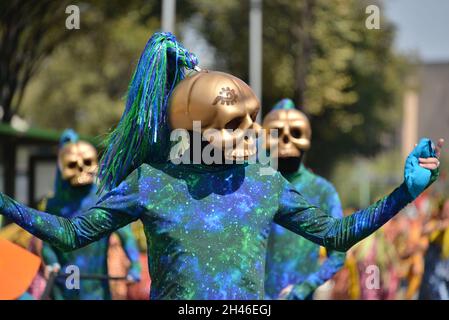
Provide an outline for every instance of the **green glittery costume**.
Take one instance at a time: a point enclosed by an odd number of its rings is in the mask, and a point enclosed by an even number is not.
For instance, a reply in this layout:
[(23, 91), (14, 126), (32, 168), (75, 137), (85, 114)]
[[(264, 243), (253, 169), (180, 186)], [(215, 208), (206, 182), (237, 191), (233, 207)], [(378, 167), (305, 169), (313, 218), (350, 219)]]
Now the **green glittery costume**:
[(269, 230), (273, 221), (294, 232), (330, 249), (344, 251), (376, 230), (413, 199), (404, 183), (388, 196), (369, 207), (343, 219), (335, 219), (310, 204), (278, 173), (272, 176), (260, 176), (260, 165), (227, 165), (213, 166), (164, 164), (160, 165), (144, 164), (133, 172), (117, 187), (102, 197), (96, 205), (81, 215), (70, 219), (55, 216), (29, 208), (5, 196), (1, 195), (0, 212), (30, 232), (64, 250), (72, 250), (88, 244), (138, 219), (143, 222), (148, 244), (149, 268), (152, 279), (151, 299), (263, 299), (266, 246)]
[[(437, 170), (430, 176), (429, 170), (406, 170), (406, 182), (389, 195), (371, 206), (348, 217), (337, 219), (310, 205), (280, 173), (260, 175), (261, 165), (190, 165), (148, 161), (163, 149), (158, 142), (167, 140), (166, 109), (171, 90), (179, 79), (181, 68), (175, 68), (175, 73), (167, 77), (167, 71), (181, 65), (193, 68), (198, 61), (177, 43), (173, 35), (162, 33), (152, 37), (142, 55), (130, 86), (125, 112), (119, 125), (110, 138), (100, 174), (107, 191), (93, 207), (73, 218), (58, 217), (29, 208), (0, 193), (0, 213), (4, 215), (38, 237), (64, 250), (73, 250), (89, 244), (138, 219), (142, 221), (147, 238), (149, 269), (152, 278), (151, 299), (260, 299), (264, 297), (264, 277), (267, 240), (272, 221), (318, 244), (333, 250), (344, 251), (379, 228), (429, 185), (437, 175)], [(430, 158), (432, 151), (428, 140), (417, 146), (409, 159), (413, 168), (418, 156)], [(163, 66), (169, 64), (168, 53), (175, 61), (169, 69)]]

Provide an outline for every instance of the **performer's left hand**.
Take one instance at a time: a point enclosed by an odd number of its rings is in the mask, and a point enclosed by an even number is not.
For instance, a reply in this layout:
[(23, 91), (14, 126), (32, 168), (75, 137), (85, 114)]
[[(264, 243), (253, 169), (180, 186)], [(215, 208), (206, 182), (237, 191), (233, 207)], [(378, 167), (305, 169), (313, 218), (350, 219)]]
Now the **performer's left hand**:
[(440, 164), (439, 158), (440, 158), (442, 149), (444, 144), (444, 139), (440, 138), (437, 143), (435, 147), (435, 151), (436, 157), (424, 158), (419, 158), (419, 165), (424, 168), (431, 170), (434, 170), (438, 168)]
[(55, 263), (51, 265), (47, 265), (44, 270), (44, 277), (49, 280), (50, 274), (55, 273), (53, 274), (58, 274), (61, 269), (61, 266), (57, 263)]
[(444, 139), (439, 139), (436, 145), (433, 144), (431, 140), (425, 138), (420, 140), (420, 141), (406, 159), (404, 174), (404, 180), (412, 200), (416, 199), (419, 195), (437, 179), (439, 175), (439, 164), (440, 166), (439, 158), (444, 143)]

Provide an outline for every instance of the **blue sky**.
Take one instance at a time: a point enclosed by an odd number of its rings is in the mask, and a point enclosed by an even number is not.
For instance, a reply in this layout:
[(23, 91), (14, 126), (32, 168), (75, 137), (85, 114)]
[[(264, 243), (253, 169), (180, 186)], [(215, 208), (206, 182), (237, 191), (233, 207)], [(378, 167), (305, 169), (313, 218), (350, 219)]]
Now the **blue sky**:
[(384, 0), (384, 7), (386, 16), (396, 25), (397, 29), (396, 47), (400, 52), (411, 53), (417, 53), (420, 58), (425, 62), (449, 62), (449, 0)]

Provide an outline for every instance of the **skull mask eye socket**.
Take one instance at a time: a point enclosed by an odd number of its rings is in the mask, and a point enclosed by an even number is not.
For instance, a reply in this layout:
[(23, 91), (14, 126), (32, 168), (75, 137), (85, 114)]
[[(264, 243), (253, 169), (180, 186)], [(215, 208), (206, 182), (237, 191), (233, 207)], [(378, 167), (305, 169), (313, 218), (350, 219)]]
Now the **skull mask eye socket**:
[(68, 161), (67, 167), (70, 169), (75, 169), (77, 166), (77, 162), (75, 161), (70, 161), (69, 163)]
[(301, 137), (302, 133), (301, 129), (299, 128), (291, 128), (290, 131), (291, 136), (296, 139), (299, 139)]
[(84, 159), (83, 162), (85, 166), (91, 166), (93, 161), (91, 160), (93, 159)]

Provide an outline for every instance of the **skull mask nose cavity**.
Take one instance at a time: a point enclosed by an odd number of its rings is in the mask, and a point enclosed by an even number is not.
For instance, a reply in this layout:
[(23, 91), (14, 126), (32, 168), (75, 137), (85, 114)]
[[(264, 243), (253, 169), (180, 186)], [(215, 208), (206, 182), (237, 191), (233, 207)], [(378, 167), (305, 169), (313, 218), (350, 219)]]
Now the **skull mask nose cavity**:
[(284, 135), (282, 139), (282, 140), (285, 144), (289, 143), (289, 139), (288, 135)]

